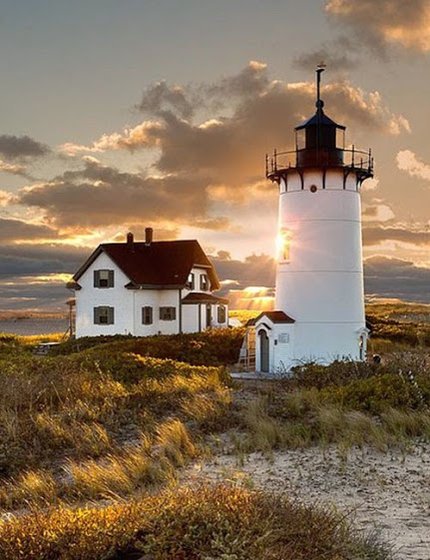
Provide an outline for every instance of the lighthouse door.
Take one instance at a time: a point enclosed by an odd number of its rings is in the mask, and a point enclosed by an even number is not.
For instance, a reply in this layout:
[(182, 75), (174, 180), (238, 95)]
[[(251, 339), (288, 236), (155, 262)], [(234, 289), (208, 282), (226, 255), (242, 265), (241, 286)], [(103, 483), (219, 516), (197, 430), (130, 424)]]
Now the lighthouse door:
[(260, 371), (265, 372), (269, 372), (269, 339), (266, 331), (262, 329), (259, 331), (260, 345)]

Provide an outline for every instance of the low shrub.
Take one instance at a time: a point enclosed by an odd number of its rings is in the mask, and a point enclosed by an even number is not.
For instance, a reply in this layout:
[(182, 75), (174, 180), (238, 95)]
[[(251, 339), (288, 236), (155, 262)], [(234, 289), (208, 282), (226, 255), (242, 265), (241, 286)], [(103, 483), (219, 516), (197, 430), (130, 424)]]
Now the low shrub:
[(405, 379), (396, 374), (384, 374), (365, 379), (355, 380), (341, 386), (335, 386), (323, 388), (320, 395), (322, 402), (329, 402), (338, 404), (344, 408), (368, 412), (377, 415), (390, 408), (409, 409), (419, 409), (422, 405), (419, 393), (415, 390), (414, 386)]
[(17, 560), (23, 558), (27, 560), (81, 560), (89, 558), (93, 560), (117, 560), (132, 554), (157, 560), (270, 560), (324, 560), (330, 558), (340, 560), (362, 559), (387, 560), (391, 557), (389, 551), (380, 544), (357, 534), (335, 511), (296, 503), (283, 496), (278, 496), (231, 486), (202, 486), (198, 488), (175, 489), (137, 501), (90, 509), (70, 509), (63, 506), (49, 511), (37, 511), (5, 521), (0, 521), (0, 560)]
[(54, 357), (20, 356), (0, 361), (0, 476), (7, 477), (18, 474), (22, 469), (35, 468), (55, 458), (57, 463), (66, 457), (73, 459), (95, 458), (118, 452), (125, 442), (142, 434), (154, 435), (159, 423), (168, 417), (191, 423), (193, 431), (201, 432), (223, 426), (230, 406), (230, 391), (225, 384), (229, 379), (223, 368), (199, 366), (137, 355), (126, 352), (113, 353), (93, 349), (81, 354)]
[(104, 352), (113, 355), (120, 352), (127, 352), (140, 355), (185, 362), (194, 365), (216, 366), (220, 365), (233, 364), (237, 362), (245, 330), (238, 328), (232, 329), (213, 329), (200, 333), (173, 335), (164, 335), (145, 337), (118, 336), (110, 337), (91, 337), (68, 341), (54, 349), (53, 353), (59, 355), (65, 355), (93, 348), (97, 353)]

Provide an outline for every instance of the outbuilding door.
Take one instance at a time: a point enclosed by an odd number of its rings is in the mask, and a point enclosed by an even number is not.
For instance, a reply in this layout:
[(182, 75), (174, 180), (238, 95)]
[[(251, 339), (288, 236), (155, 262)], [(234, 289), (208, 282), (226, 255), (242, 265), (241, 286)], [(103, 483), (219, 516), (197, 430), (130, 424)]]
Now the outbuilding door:
[(258, 334), (259, 334), (260, 344), (260, 372), (269, 372), (269, 338), (265, 330), (261, 329)]

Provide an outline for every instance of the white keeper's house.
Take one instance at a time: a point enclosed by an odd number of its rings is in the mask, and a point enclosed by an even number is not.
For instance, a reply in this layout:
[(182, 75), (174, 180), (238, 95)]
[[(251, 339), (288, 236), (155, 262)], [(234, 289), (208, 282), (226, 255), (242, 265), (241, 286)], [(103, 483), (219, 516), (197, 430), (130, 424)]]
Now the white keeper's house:
[(75, 291), (76, 305), (75, 337), (123, 334), (142, 336), (158, 334), (173, 334), (199, 332), (211, 327), (226, 327), (228, 323), (228, 301), (211, 293), (221, 287), (214, 267), (196, 240), (154, 241), (152, 228), (145, 228), (145, 242), (136, 242), (130, 232), (125, 243), (106, 243), (99, 245), (66, 286)]

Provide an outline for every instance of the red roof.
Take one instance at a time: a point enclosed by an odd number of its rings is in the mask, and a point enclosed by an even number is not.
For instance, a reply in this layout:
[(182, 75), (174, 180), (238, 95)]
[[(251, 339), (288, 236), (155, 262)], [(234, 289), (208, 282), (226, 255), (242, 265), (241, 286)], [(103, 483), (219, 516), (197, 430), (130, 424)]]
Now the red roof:
[(217, 303), (228, 304), (228, 299), (220, 297), (215, 296), (211, 294), (205, 293), (190, 293), (182, 299), (182, 303), (185, 304), (208, 303), (206, 304)]
[(102, 244), (97, 248), (73, 277), (76, 282), (102, 252), (106, 253), (131, 281), (130, 287), (138, 286), (159, 287), (183, 287), (187, 282), (189, 273), (193, 267), (201, 267), (207, 269), (207, 273), (210, 280), (212, 290), (219, 289), (220, 285), (217, 275), (212, 264), (196, 240), (181, 240), (177, 241), (159, 241), (148, 244), (144, 242), (122, 243), (110, 243)]
[(285, 313), (282, 311), (264, 311), (266, 312), (262, 312), (254, 321), (256, 322), (254, 324), (260, 320), (261, 318), (266, 317), (273, 323), (295, 323), (295, 320), (290, 317)]

